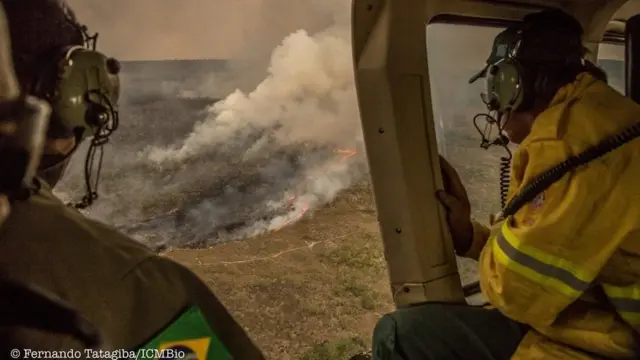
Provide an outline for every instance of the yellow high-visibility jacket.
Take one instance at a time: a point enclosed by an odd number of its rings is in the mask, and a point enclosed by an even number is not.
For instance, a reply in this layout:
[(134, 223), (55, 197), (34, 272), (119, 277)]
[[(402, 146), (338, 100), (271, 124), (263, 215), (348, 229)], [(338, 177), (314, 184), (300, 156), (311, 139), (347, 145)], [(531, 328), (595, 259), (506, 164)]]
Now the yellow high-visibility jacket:
[[(635, 350), (640, 326), (640, 139), (636, 139), (593, 161), (568, 173), (512, 216), (493, 224), (491, 230), (475, 223), (474, 241), (466, 257), (479, 258), (481, 290), (488, 301), (508, 317), (532, 327), (515, 353), (513, 359), (571, 359), (630, 358)], [(536, 119), (531, 132), (514, 154), (509, 198), (514, 196), (537, 175), (600, 142), (604, 137), (618, 133), (640, 120), (640, 105), (584, 72), (574, 82), (560, 89), (549, 107)]]

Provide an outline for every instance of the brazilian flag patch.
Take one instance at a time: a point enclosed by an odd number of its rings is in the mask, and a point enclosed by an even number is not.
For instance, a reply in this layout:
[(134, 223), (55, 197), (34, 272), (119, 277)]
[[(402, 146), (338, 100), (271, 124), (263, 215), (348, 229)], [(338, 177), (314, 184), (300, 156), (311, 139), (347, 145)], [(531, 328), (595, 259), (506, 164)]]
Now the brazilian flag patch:
[(154, 349), (158, 350), (157, 354), (161, 354), (160, 359), (219, 360), (233, 360), (233, 358), (227, 349), (211, 329), (199, 308), (195, 306), (188, 309), (176, 320), (166, 328), (157, 336), (153, 340), (140, 348), (143, 349)]

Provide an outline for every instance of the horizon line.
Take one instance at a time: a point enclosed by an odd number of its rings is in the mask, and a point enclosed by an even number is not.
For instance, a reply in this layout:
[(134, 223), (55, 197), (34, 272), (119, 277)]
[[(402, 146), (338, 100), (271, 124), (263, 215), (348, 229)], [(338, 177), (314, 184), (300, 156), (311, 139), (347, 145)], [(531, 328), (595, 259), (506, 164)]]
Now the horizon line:
[(230, 59), (210, 58), (198, 58), (194, 59), (180, 58), (172, 58), (170, 59), (152, 59), (144, 60), (136, 59), (132, 60), (126, 59), (117, 59), (121, 62), (129, 62), (127, 63), (136, 62), (152, 62), (173, 61), (230, 61)]

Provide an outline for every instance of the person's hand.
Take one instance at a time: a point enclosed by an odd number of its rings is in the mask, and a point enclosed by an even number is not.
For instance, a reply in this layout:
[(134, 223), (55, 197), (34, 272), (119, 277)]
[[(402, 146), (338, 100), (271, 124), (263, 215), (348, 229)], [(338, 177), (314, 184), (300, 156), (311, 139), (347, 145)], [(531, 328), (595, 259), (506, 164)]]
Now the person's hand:
[(471, 209), (468, 196), (463, 184), (457, 172), (445, 158), (440, 156), (441, 169), (444, 185), (444, 190), (437, 191), (436, 195), (441, 203), (445, 207), (447, 214), (447, 220), (450, 230), (456, 253), (463, 256), (468, 250), (471, 245), (473, 238), (473, 226), (471, 220)]

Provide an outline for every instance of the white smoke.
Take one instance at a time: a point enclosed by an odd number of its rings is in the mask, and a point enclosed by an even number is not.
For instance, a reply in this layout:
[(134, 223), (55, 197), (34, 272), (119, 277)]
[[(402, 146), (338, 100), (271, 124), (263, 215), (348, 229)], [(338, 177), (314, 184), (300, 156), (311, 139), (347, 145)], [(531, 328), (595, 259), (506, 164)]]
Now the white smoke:
[(226, 141), (242, 128), (249, 126), (269, 127), (277, 123), (283, 127), (276, 132), (280, 141), (287, 142), (303, 140), (326, 141), (347, 140), (354, 135), (358, 122), (350, 49), (350, 45), (345, 39), (329, 33), (321, 33), (310, 37), (305, 30), (300, 30), (286, 37), (282, 43), (273, 53), (268, 77), (257, 86), (255, 90), (247, 94), (237, 90), (211, 108), (211, 115), (202, 123), (197, 125), (192, 132), (180, 145), (168, 149), (156, 148), (150, 151), (149, 158), (156, 162), (175, 161), (179, 162), (217, 147)]
[[(308, 12), (320, 11), (332, 16), (323, 30), (311, 32), (301, 28), (285, 37), (267, 58), (266, 77), (251, 91), (235, 90), (223, 99), (209, 107), (203, 120), (197, 123), (186, 136), (170, 145), (150, 145), (133, 160), (131, 156), (117, 160), (121, 172), (111, 177), (118, 180), (102, 187), (103, 196), (90, 210), (90, 215), (121, 225), (155, 217), (145, 229), (163, 233), (161, 243), (178, 246), (190, 241), (187, 236), (166, 230), (168, 215), (186, 223), (194, 242), (206, 243), (256, 235), (263, 232), (276, 230), (297, 221), (304, 214), (330, 201), (342, 190), (350, 186), (366, 172), (366, 166), (354, 82), (349, 26), (350, 0), (334, 0), (330, 1), (308, 1)], [(205, 97), (220, 91), (212, 77), (175, 91), (175, 83), (170, 86), (176, 97), (185, 98)], [(246, 58), (239, 61), (244, 66), (235, 66), (232, 59), (226, 78), (247, 78), (245, 73), (237, 74), (246, 68)], [(141, 215), (147, 203), (168, 204), (161, 214)], [(226, 226), (230, 223), (244, 224), (236, 229), (211, 234), (212, 229)], [(203, 195), (187, 204), (180, 199), (194, 193)], [(137, 175), (126, 167), (144, 167), (147, 173)], [(356, 154), (344, 155), (339, 149), (358, 150)], [(259, 63), (260, 55), (252, 53), (250, 58)], [(260, 181), (269, 182), (270, 186), (261, 186)], [(146, 237), (145, 231), (139, 231), (138, 236)], [(76, 165), (76, 182), (80, 171)], [(204, 194), (214, 188), (218, 190)]]
[[(248, 161), (255, 156), (262, 156), (268, 143), (272, 150), (274, 141), (281, 145), (310, 142), (354, 148), (361, 139), (360, 128), (353, 81), (353, 73), (348, 29), (334, 27), (311, 36), (304, 30), (300, 30), (286, 37), (278, 47), (273, 51), (267, 77), (252, 91), (248, 93), (237, 90), (213, 106), (208, 117), (194, 128), (192, 133), (178, 145), (167, 148), (152, 148), (148, 150), (148, 159), (162, 166), (168, 163), (180, 163), (218, 149), (225, 144), (244, 128), (249, 127), (277, 129), (270, 132), (268, 140), (264, 137), (244, 150), (243, 159)], [(245, 235), (255, 235), (262, 232), (277, 229), (296, 220), (301, 213), (333, 199), (339, 191), (347, 187), (361, 174), (361, 167), (356, 171), (340, 158), (338, 154), (325, 161), (310, 163), (295, 186), (300, 189), (290, 213), (254, 223)], [(211, 211), (201, 209), (203, 221)], [(266, 204), (277, 208), (283, 204)]]

